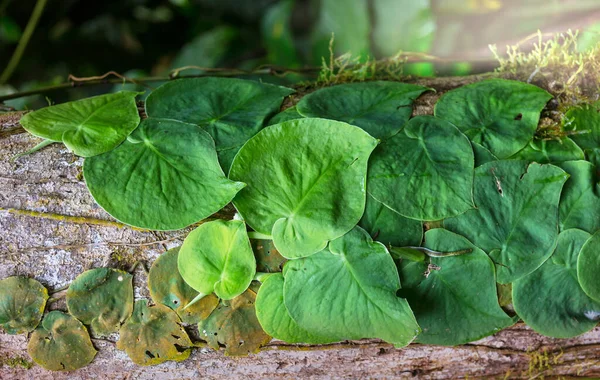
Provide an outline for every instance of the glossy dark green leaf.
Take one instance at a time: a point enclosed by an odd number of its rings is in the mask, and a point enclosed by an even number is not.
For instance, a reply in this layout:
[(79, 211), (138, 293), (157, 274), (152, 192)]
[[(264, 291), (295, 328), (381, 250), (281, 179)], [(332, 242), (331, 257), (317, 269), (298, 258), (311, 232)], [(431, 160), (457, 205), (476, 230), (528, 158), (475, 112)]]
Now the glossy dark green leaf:
[(552, 256), (538, 269), (513, 283), (513, 303), (516, 311), (526, 324), (541, 334), (557, 338), (570, 338), (581, 334), (592, 329), (597, 325), (600, 312), (600, 304), (596, 303), (586, 295), (579, 284), (577, 276), (577, 262), (581, 248), (591, 235), (581, 230), (570, 229), (564, 231), (559, 235), (557, 246)]
[(147, 300), (137, 300), (132, 315), (121, 328), (120, 337), (116, 345), (117, 349), (126, 351), (127, 355), (138, 365), (153, 365), (162, 363), (166, 361), (181, 361), (189, 358), (193, 344), (182, 326), (176, 313), (166, 306), (159, 304), (152, 306), (147, 306)]
[(46, 288), (37, 281), (26, 277), (14, 276), (0, 280), (0, 326), (7, 334), (17, 334), (29, 332), (33, 330), (37, 327), (41, 320), (48, 296), (48, 292)]
[(432, 221), (458, 215), (474, 207), (472, 194), (474, 157), (470, 142), (457, 128), (445, 121), (429, 116), (419, 116), (410, 120), (400, 132), (382, 143), (374, 152), (369, 163), (368, 189), (370, 194), (378, 201), (402, 215), (413, 219)]
[(398, 346), (404, 346), (410, 343), (420, 331), (419, 327), (411, 310), (405, 299), (397, 297), (396, 293), (400, 287), (399, 276), (393, 261), (385, 246), (372, 240), (368, 233), (359, 227), (355, 227), (349, 233), (331, 242), (328, 248), (307, 258), (288, 261), (284, 270), (284, 302), (290, 315), (302, 329), (325, 340), (336, 341), (348, 339), (379, 338)]
[(600, 303), (600, 282), (598, 279), (598, 274), (600, 270), (600, 230), (592, 235), (592, 237), (586, 241), (581, 250), (578, 258), (577, 267), (577, 272), (579, 283), (586, 294), (591, 298)]
[(255, 231), (272, 236), (276, 247), (284, 257), (293, 258), (308, 256), (322, 250), (330, 240), (343, 235), (359, 222), (364, 210), (366, 193), (365, 182), (368, 158), (378, 142), (359, 128), (337, 121), (310, 118), (290, 121), (268, 127), (247, 142), (235, 158), (230, 173), (230, 178), (249, 184), (235, 197), (234, 204), (244, 219)]
[(600, 186), (595, 166), (587, 161), (562, 162), (559, 166), (568, 173), (570, 177), (565, 184), (561, 196), (559, 207), (559, 225), (562, 230), (573, 228), (577, 228), (592, 233), (596, 232), (600, 227)]
[(178, 263), (179, 272), (187, 284), (204, 296), (214, 292), (221, 299), (229, 300), (242, 294), (249, 286), (256, 272), (256, 263), (244, 223), (238, 220), (225, 221), (221, 219), (204, 223), (191, 232), (186, 238), (179, 252)]
[[(500, 307), (497, 295), (494, 265), (485, 252), (475, 246), (463, 237), (442, 229), (434, 229), (426, 232), (425, 237), (426, 247), (441, 252), (451, 252), (469, 249), (473, 251), (456, 256), (438, 258), (434, 257), (427, 261), (418, 263), (404, 260), (400, 263), (400, 276), (403, 280), (403, 287), (398, 294), (407, 299), (423, 331), (417, 338), (417, 342), (440, 345), (458, 345), (477, 340), (512, 325), (515, 321), (504, 313)], [(425, 275), (429, 265), (434, 265), (436, 269), (431, 270)]]
[(88, 333), (84, 325), (74, 317), (60, 311), (52, 311), (43, 318), (41, 325), (33, 333), (30, 338), (27, 349), (29, 354), (34, 362), (46, 369), (54, 371), (73, 371), (83, 367), (90, 363), (94, 358), (97, 352), (93, 346)]
[(177, 263), (180, 247), (176, 247), (162, 254), (155, 260), (150, 269), (148, 277), (148, 287), (153, 301), (167, 306), (175, 311), (184, 323), (194, 324), (208, 317), (218, 304), (218, 299), (213, 293), (207, 296), (189, 306), (187, 305), (198, 296), (198, 292), (188, 285), (181, 276), (178, 269)]
[(301, 119), (304, 117), (303, 116), (299, 114), (295, 106), (293, 107), (287, 108), (287, 109), (275, 115), (269, 120), (268, 125), (272, 125), (281, 123), (287, 121), (292, 120)]
[(387, 246), (391, 245), (396, 247), (409, 246), (420, 246), (423, 235), (423, 225), (421, 221), (407, 218), (395, 212), (376, 200), (372, 196), (367, 195), (365, 211), (359, 223), (359, 225), (369, 233), (373, 239), (382, 243)]
[(253, 290), (249, 289), (241, 295), (231, 300), (223, 300), (211, 315), (205, 320), (200, 322), (198, 326), (201, 338), (206, 340), (211, 348), (218, 350), (221, 345), (225, 345), (225, 355), (241, 356), (258, 352), (260, 348), (270, 342), (271, 338), (262, 328), (257, 318), (255, 308), (256, 294)]
[(93, 97), (44, 108), (37, 111), (28, 113), (22, 117), (20, 123), (27, 131), (36, 136), (53, 141), (64, 143), (74, 154), (85, 157), (90, 157), (110, 151), (123, 142), (130, 133), (138, 126), (140, 119), (135, 100), (137, 92), (123, 91), (116, 93)]
[(146, 111), (149, 117), (172, 119), (197, 125), (210, 134), (214, 140), (221, 165), (227, 173), (234, 156), (243, 144), (260, 130), (268, 117), (278, 111), (283, 99), (294, 91), (287, 88), (251, 81), (232, 78), (220, 78), (206, 77), (172, 81), (165, 84), (152, 92), (148, 97), (146, 103)]
[(565, 172), (556, 166), (510, 160), (487, 163), (475, 169), (474, 195), (477, 209), (470, 210), (459, 216), (445, 220), (444, 227), (466, 237), (474, 244), (487, 252), (496, 265), (498, 282), (505, 283), (512, 282), (536, 269), (552, 254), (558, 233), (558, 204), (562, 187), (568, 176)]
[(435, 106), (435, 115), (454, 124), (473, 141), (482, 145), (498, 158), (503, 159), (509, 157), (525, 147), (532, 139), (537, 128), (541, 111), (552, 96), (541, 88), (521, 82), (498, 79), (491, 79), (464, 86), (448, 92), (439, 99)]
[(415, 99), (429, 89), (421, 86), (397, 82), (374, 81), (376, 82), (351, 83), (322, 88), (303, 97), (296, 107), (298, 113), (305, 117), (316, 117), (346, 122), (361, 128), (376, 138), (386, 138), (398, 132), (411, 116), (412, 112), (412, 105)]
[(524, 148), (512, 156), (511, 159), (524, 160), (543, 164), (548, 163), (558, 163), (575, 160), (584, 160), (584, 153), (578, 145), (569, 138), (564, 138), (558, 141), (554, 140), (544, 141), (546, 140), (533, 140)]
[(125, 271), (108, 268), (96, 268), (82, 273), (71, 283), (67, 291), (66, 300), (69, 312), (85, 324), (90, 325), (92, 333), (102, 336), (105, 336), (118, 331), (122, 323), (131, 315), (133, 308), (133, 276)]
[(257, 272), (265, 272), (270, 273), (277, 272), (281, 272), (284, 264), (287, 260), (278, 252), (272, 240), (255, 239), (251, 239), (251, 243), (256, 261), (256, 268)]
[(244, 185), (227, 179), (219, 166), (213, 142), (209, 135), (195, 126), (171, 120), (149, 119), (144, 120), (126, 141), (116, 149), (105, 154), (86, 159), (84, 165), (84, 175), (87, 186), (97, 203), (118, 220), (137, 227), (159, 230), (171, 230), (183, 228), (215, 213), (227, 204)]

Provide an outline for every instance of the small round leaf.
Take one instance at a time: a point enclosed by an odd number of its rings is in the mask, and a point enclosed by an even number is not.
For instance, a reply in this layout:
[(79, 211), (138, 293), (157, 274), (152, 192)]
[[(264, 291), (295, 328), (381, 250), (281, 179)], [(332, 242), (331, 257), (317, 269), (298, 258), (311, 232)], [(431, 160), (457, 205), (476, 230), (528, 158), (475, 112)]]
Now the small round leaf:
[(584, 244), (580, 252), (577, 263), (577, 274), (580, 285), (586, 294), (595, 301), (600, 302), (600, 282), (598, 278), (598, 274), (600, 270), (600, 231), (597, 231)]
[(29, 332), (33, 330), (37, 327), (41, 320), (48, 296), (48, 292), (46, 288), (37, 281), (29, 278), (16, 276), (0, 280), (0, 326), (7, 334), (17, 334)]

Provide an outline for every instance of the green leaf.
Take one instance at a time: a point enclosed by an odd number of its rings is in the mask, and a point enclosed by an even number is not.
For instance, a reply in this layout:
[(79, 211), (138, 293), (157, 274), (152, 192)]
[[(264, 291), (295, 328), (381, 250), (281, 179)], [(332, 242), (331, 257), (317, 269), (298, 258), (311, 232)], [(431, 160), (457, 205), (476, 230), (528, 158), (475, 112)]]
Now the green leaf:
[[(452, 346), (474, 341), (495, 333), (502, 329), (512, 325), (515, 321), (503, 312), (498, 302), (494, 265), (485, 252), (475, 246), (463, 237), (442, 229), (434, 229), (426, 232), (425, 236), (426, 246), (432, 250), (449, 252), (470, 249), (471, 253), (442, 258), (432, 257), (429, 262), (414, 263), (404, 259), (400, 264), (400, 274), (404, 282), (399, 295), (407, 299), (423, 331), (416, 339), (420, 343)], [(425, 276), (429, 263), (440, 269), (430, 270), (429, 275)]]
[(475, 167), (478, 167), (486, 163), (499, 160), (493, 155), (488, 149), (477, 143), (471, 142), (472, 147), (474, 152)]
[(542, 140), (531, 140), (528, 145), (517, 153), (510, 157), (511, 159), (524, 160), (532, 162), (536, 162), (541, 164), (550, 163), (558, 163), (575, 160), (584, 160), (584, 152), (570, 138), (564, 138), (559, 141), (553, 140), (548, 141)]
[(218, 299), (215, 295), (211, 294), (188, 306), (188, 304), (198, 296), (198, 292), (188, 285), (181, 276), (178, 269), (177, 263), (180, 247), (176, 247), (160, 255), (154, 262), (149, 272), (148, 279), (148, 287), (153, 301), (167, 306), (175, 311), (184, 323), (192, 324), (197, 323), (201, 320), (207, 318), (210, 314), (218, 305)]
[(231, 168), (230, 178), (249, 184), (235, 197), (234, 204), (244, 219), (255, 231), (273, 236), (274, 244), (285, 258), (297, 258), (311, 255), (325, 248), (329, 240), (342, 236), (359, 222), (364, 210), (366, 193), (365, 182), (368, 158), (378, 142), (359, 128), (340, 122), (321, 119), (299, 119), (268, 127), (245, 144), (236, 157)]
[(18, 276), (14, 276), (0, 280), (0, 327), (8, 334), (17, 334), (30, 332), (36, 328), (40, 322), (45, 308), (48, 297), (48, 290), (36, 280)]
[(558, 338), (570, 338), (584, 333), (592, 329), (597, 325), (600, 312), (600, 304), (596, 303), (586, 295), (579, 284), (577, 276), (577, 263), (580, 250), (591, 235), (586, 232), (575, 229), (564, 230), (559, 236), (557, 246), (552, 256), (542, 266), (532, 273), (516, 281), (513, 285), (513, 302), (515, 310), (525, 323), (539, 333), (548, 336)]
[(268, 117), (278, 111), (284, 98), (292, 93), (292, 89), (256, 82), (232, 78), (219, 78), (207, 77), (171, 81), (161, 86), (149, 95), (146, 102), (146, 111), (148, 116), (176, 120), (197, 125), (211, 135), (215, 142), (219, 160), (223, 169), (227, 172), (236, 153), (244, 143), (262, 129), (264, 124)]
[(207, 295), (214, 292), (220, 298), (229, 300), (242, 294), (249, 286), (256, 272), (256, 263), (244, 223), (237, 220), (225, 221), (221, 219), (204, 223), (191, 232), (186, 238), (181, 248), (178, 259), (178, 265), (179, 271), (185, 282), (202, 295)]
[(293, 320), (284, 304), (284, 277), (280, 272), (269, 276), (261, 285), (256, 298), (256, 315), (261, 325), (265, 332), (277, 339), (290, 343), (320, 344), (331, 343), (335, 341), (326, 339), (310, 333), (301, 327)]
[(572, 133), (571, 138), (576, 144), (584, 150), (586, 158), (596, 166), (600, 165), (599, 151), (600, 141), (600, 101), (590, 104), (576, 106), (569, 110), (564, 118), (567, 122), (563, 125), (563, 129)]
[(552, 165), (543, 165), (512, 160), (487, 163), (475, 169), (474, 197), (477, 208), (458, 216), (444, 221), (445, 228), (464, 236), (474, 244), (488, 253), (496, 265), (498, 282), (503, 283), (512, 282), (536, 269), (552, 254), (558, 233), (558, 203), (562, 187), (568, 176), (563, 170)]
[(271, 338), (268, 334), (264, 332), (257, 318), (255, 308), (256, 294), (253, 290), (249, 289), (241, 295), (231, 300), (222, 300), (220, 304), (210, 316), (205, 320), (200, 322), (198, 326), (201, 338), (206, 340), (211, 348), (218, 350), (221, 345), (225, 345), (225, 354), (230, 355), (241, 356), (258, 352), (260, 348), (270, 342)]
[(292, 120), (301, 119), (304, 117), (303, 116), (299, 114), (295, 106), (293, 107), (287, 108), (287, 109), (275, 115), (269, 120), (268, 125), (272, 125), (281, 123), (287, 121)]
[(149, 307), (146, 300), (137, 300), (132, 315), (120, 329), (120, 337), (116, 345), (117, 349), (125, 351), (135, 364), (142, 365), (153, 365), (162, 363), (166, 361), (182, 361), (188, 358), (191, 352), (190, 348), (193, 344), (182, 326), (176, 313), (166, 306), (159, 304)]
[[(237, 37), (238, 33), (234, 28), (222, 25), (202, 33), (183, 46), (171, 64), (171, 69), (176, 69), (188, 66), (193, 66), (211, 68), (219, 65), (228, 52), (233, 41)], [(184, 72), (185, 75), (203, 74), (207, 72), (196, 69), (191, 69)]]
[(382, 243), (387, 246), (394, 246), (398, 247), (407, 246), (420, 246), (423, 235), (423, 226), (421, 221), (407, 218), (393, 211), (381, 203), (374, 199), (371, 195), (367, 195), (367, 198), (365, 211), (358, 225), (366, 230), (370, 234), (373, 239)]
[(361, 128), (376, 138), (386, 138), (398, 132), (411, 116), (413, 101), (429, 89), (421, 86), (396, 82), (375, 81), (375, 82), (352, 83), (323, 88), (304, 96), (296, 106), (298, 113), (305, 117), (316, 117), (346, 122)]
[(368, 183), (369, 193), (377, 200), (405, 217), (421, 220), (434, 221), (461, 214), (474, 207), (472, 194), (474, 157), (470, 142), (456, 127), (442, 120), (429, 116), (419, 116), (410, 120), (400, 132), (384, 142), (375, 150), (370, 161)]
[(262, 36), (267, 52), (267, 61), (272, 64), (284, 67), (293, 67), (298, 66), (300, 62), (296, 52), (292, 31), (291, 20), (295, 2), (294, 0), (284, 0), (275, 3), (266, 11), (261, 21), (261, 28)]
[(600, 252), (600, 230), (591, 236), (585, 243), (580, 251), (577, 263), (577, 274), (579, 283), (586, 294), (595, 301), (600, 302), (600, 281), (598, 281), (598, 274), (600, 270), (600, 255), (597, 253)]
[(1, 16), (0, 19), (0, 41), (7, 43), (17, 43), (22, 35), (22, 31), (19, 25), (15, 22), (13, 18), (5, 16)]
[(270, 273), (277, 272), (281, 272), (284, 264), (287, 260), (278, 252), (272, 240), (254, 239), (250, 240), (256, 261), (256, 268), (257, 272), (265, 272)]
[(207, 133), (192, 125), (171, 120), (149, 119), (144, 120), (126, 141), (116, 149), (105, 154), (86, 159), (84, 165), (84, 175), (88, 188), (97, 203), (118, 220), (137, 227), (159, 230), (173, 230), (182, 228), (206, 218), (224, 207), (244, 185), (227, 179), (218, 164), (213, 141)]
[(44, 318), (41, 325), (31, 334), (27, 349), (30, 356), (37, 364), (48, 370), (57, 371), (72, 371), (84, 367), (92, 361), (97, 352), (93, 346), (88, 333), (84, 325), (74, 317), (68, 314), (55, 310), (47, 314)]
[(482, 145), (500, 159), (510, 157), (526, 146), (533, 137), (537, 127), (541, 111), (552, 96), (541, 88), (521, 82), (498, 79), (493, 79), (479, 82), (452, 90), (443, 95), (435, 105), (435, 115), (454, 124), (474, 142)]
[(600, 185), (597, 178), (596, 167), (592, 164), (586, 161), (574, 161), (570, 162), (563, 162), (559, 166), (568, 173), (570, 177), (565, 184), (561, 196), (559, 207), (559, 225), (562, 230), (573, 228), (577, 228), (592, 233), (596, 232), (600, 227)]
[(109, 151), (121, 144), (132, 131), (138, 126), (140, 119), (135, 100), (137, 92), (124, 91), (116, 93), (93, 97), (49, 107), (25, 114), (21, 119), (20, 123), (29, 133), (42, 138), (58, 142), (63, 142), (74, 154), (85, 157), (95, 156)]
[(284, 302), (292, 318), (304, 329), (310, 333), (331, 341), (336, 341), (348, 339), (379, 338), (398, 346), (405, 346), (413, 340), (420, 330), (413, 314), (406, 300), (396, 296), (400, 283), (398, 274), (392, 258), (381, 243), (373, 242), (368, 233), (357, 226), (344, 236), (332, 241), (327, 249), (307, 258), (289, 261), (284, 269)]
[(66, 296), (66, 301), (69, 312), (85, 324), (90, 325), (92, 333), (96, 335), (105, 336), (118, 331), (122, 323), (131, 315), (133, 308), (133, 276), (126, 272), (110, 268), (96, 268), (82, 273), (70, 284)]

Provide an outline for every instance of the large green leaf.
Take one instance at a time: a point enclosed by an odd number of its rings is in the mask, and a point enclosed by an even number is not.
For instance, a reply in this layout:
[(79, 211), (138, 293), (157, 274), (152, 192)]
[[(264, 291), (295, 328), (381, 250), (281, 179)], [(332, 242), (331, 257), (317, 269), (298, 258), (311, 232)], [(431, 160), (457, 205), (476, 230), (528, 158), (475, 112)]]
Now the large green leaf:
[(600, 229), (600, 184), (599, 184), (595, 166), (587, 161), (573, 161), (571, 162), (564, 162), (559, 166), (568, 173), (570, 177), (565, 184), (562, 192), (559, 207), (559, 225), (562, 230), (573, 228), (581, 229), (590, 233), (593, 233)]
[(244, 223), (237, 220), (226, 221), (222, 220), (216, 220), (202, 224), (187, 236), (181, 248), (178, 259), (178, 265), (179, 271), (185, 282), (202, 295), (207, 295), (214, 292), (221, 299), (229, 300), (243, 293), (249, 286), (256, 272), (256, 263)]
[(497, 157), (501, 159), (509, 157), (525, 147), (532, 138), (536, 130), (542, 109), (552, 96), (541, 88), (521, 82), (498, 79), (491, 79), (464, 86), (448, 92), (439, 99), (435, 106), (435, 115), (454, 124), (474, 142), (481, 144)]
[(101, 336), (105, 336), (118, 331), (122, 323), (131, 315), (133, 308), (133, 276), (126, 272), (110, 268), (96, 268), (82, 273), (70, 284), (66, 296), (66, 301), (69, 312), (85, 324), (90, 326), (93, 333)]
[(596, 231), (591, 238), (586, 241), (580, 252), (577, 264), (577, 273), (580, 284), (585, 293), (591, 298), (600, 303), (600, 281), (598, 281), (598, 274), (600, 271), (600, 231)]
[(283, 111), (275, 115), (268, 121), (268, 125), (278, 124), (286, 121), (299, 119), (303, 118), (303, 116), (299, 114), (295, 106), (294, 107), (290, 107)]
[(531, 140), (528, 145), (517, 153), (510, 157), (511, 159), (524, 160), (543, 164), (546, 163), (558, 163), (575, 160), (584, 160), (584, 153), (578, 145), (569, 138), (564, 138), (558, 141), (554, 140), (547, 141), (543, 140)]
[(172, 119), (198, 125), (212, 136), (215, 142), (219, 160), (223, 168), (227, 172), (235, 155), (242, 145), (262, 128), (267, 118), (279, 110), (283, 98), (292, 93), (292, 89), (252, 81), (230, 78), (219, 78), (208, 77), (172, 81), (161, 86), (149, 95), (146, 102), (146, 111), (149, 117)]
[(374, 152), (369, 163), (368, 189), (370, 193), (375, 199), (404, 216), (415, 219), (432, 221), (458, 215), (474, 207), (473, 202), (473, 178), (474, 156), (470, 142), (457, 128), (445, 121), (429, 116), (419, 116), (410, 120), (400, 132), (384, 142)]
[(271, 337), (262, 328), (257, 318), (255, 308), (256, 294), (253, 290), (249, 289), (241, 295), (231, 300), (223, 300), (211, 315), (205, 320), (200, 322), (198, 326), (201, 338), (206, 340), (211, 348), (218, 350), (222, 344), (225, 346), (225, 355), (245, 355), (258, 352), (261, 347), (271, 341)]
[[(423, 331), (417, 338), (417, 342), (440, 345), (458, 345), (473, 341), (495, 333), (515, 323), (515, 321), (503, 312), (498, 302), (494, 265), (485, 252), (475, 246), (463, 237), (443, 229), (434, 229), (425, 232), (426, 247), (440, 252), (451, 252), (469, 249), (473, 252), (456, 256), (439, 258), (432, 257), (429, 262), (412, 262), (404, 259), (400, 264), (400, 274), (404, 283), (399, 295), (407, 299)], [(426, 278), (425, 274), (429, 265), (433, 265), (438, 269), (430, 271)]]
[(284, 285), (284, 276), (280, 273), (276, 273), (269, 276), (261, 285), (256, 298), (256, 313), (258, 320), (265, 332), (277, 339), (290, 343), (322, 344), (334, 342), (310, 333), (301, 327), (293, 320), (285, 306), (283, 293)]
[(14, 276), (0, 280), (0, 326), (7, 334), (17, 334), (29, 332), (35, 329), (40, 322), (48, 297), (48, 290), (36, 280), (19, 276)]
[(31, 334), (27, 349), (29, 354), (34, 362), (46, 369), (54, 371), (72, 371), (84, 367), (92, 361), (97, 352), (93, 346), (88, 333), (84, 325), (74, 317), (68, 314), (55, 310), (47, 314), (42, 321), (41, 325)]
[(218, 298), (213, 294), (207, 296), (191, 305), (187, 305), (198, 296), (198, 292), (191, 287), (184, 281), (179, 272), (177, 263), (180, 247), (176, 247), (162, 254), (155, 260), (150, 269), (148, 277), (148, 287), (153, 301), (167, 306), (175, 311), (184, 323), (194, 324), (208, 317), (218, 304)]
[(127, 355), (138, 365), (153, 365), (162, 363), (169, 360), (180, 361), (187, 359), (190, 355), (193, 344), (180, 322), (176, 313), (166, 306), (159, 304), (152, 306), (147, 306), (147, 300), (137, 300), (132, 315), (120, 329), (120, 337), (116, 345), (117, 349), (126, 351)]
[(192, 125), (171, 120), (153, 119), (149, 118), (144, 120), (128, 139), (116, 149), (105, 154), (86, 159), (84, 165), (84, 176), (88, 187), (95, 200), (111, 215), (122, 222), (139, 227), (160, 230), (171, 230), (183, 228), (207, 217), (219, 210), (229, 202), (244, 185), (227, 179), (218, 164), (213, 141), (207, 133)]
[(117, 93), (93, 97), (49, 107), (34, 112), (28, 113), (22, 117), (20, 123), (27, 131), (36, 136), (53, 141), (62, 142), (77, 155), (85, 157), (90, 157), (110, 151), (123, 142), (130, 133), (138, 126), (140, 119), (135, 100), (137, 92), (123, 91)]
[(375, 82), (352, 83), (323, 88), (304, 96), (296, 106), (298, 113), (305, 117), (317, 117), (345, 122), (360, 127), (374, 137), (379, 138), (386, 138), (398, 132), (411, 116), (412, 112), (412, 105), (415, 99), (429, 89), (421, 86), (396, 82), (375, 81)]
[(418, 324), (406, 300), (396, 296), (400, 283), (398, 274), (392, 258), (383, 244), (373, 241), (366, 231), (356, 227), (344, 236), (332, 241), (327, 249), (304, 259), (288, 261), (284, 271), (284, 302), (291, 316), (303, 330), (327, 340), (334, 341), (349, 339), (379, 338), (398, 346), (404, 346), (410, 343), (420, 331)]
[(450, 230), (466, 237), (474, 244), (486, 251), (497, 266), (498, 283), (512, 282), (538, 268), (552, 253), (558, 233), (558, 204), (562, 187), (568, 176), (562, 169), (551, 165), (530, 164), (524, 161), (510, 161), (489, 162), (475, 169), (474, 197), (477, 208), (445, 221), (444, 226)]
[(540, 334), (557, 338), (570, 338), (581, 334), (592, 329), (597, 325), (600, 312), (600, 304), (596, 303), (586, 295), (579, 284), (577, 276), (577, 262), (581, 248), (591, 235), (586, 232), (575, 229), (570, 229), (562, 232), (559, 236), (556, 248), (552, 256), (538, 269), (513, 283), (513, 303), (515, 310), (524, 322)]
[(471, 142), (474, 154), (475, 163), (475, 167), (478, 167), (486, 163), (498, 160), (488, 149), (477, 143)]
[(368, 157), (377, 144), (376, 140), (360, 129), (342, 122), (309, 118), (290, 121), (268, 127), (245, 144), (236, 157), (231, 168), (230, 178), (249, 184), (235, 197), (234, 204), (247, 223), (256, 231), (272, 236), (276, 247), (284, 257), (293, 258), (308, 256), (324, 249), (328, 241), (341, 236), (358, 223), (364, 211), (366, 194), (365, 181)]
[(394, 246), (398, 247), (409, 246), (420, 246), (423, 235), (423, 225), (421, 221), (407, 218), (395, 212), (376, 200), (372, 196), (367, 195), (365, 211), (359, 223), (359, 225), (369, 233), (373, 239), (382, 243), (387, 246)]

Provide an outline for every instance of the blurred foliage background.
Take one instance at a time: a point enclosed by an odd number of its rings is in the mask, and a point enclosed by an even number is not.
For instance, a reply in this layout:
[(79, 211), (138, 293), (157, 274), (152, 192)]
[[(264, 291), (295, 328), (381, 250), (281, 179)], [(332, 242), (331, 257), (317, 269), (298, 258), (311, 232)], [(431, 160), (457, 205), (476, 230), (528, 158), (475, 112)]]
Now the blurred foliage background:
[[(0, 96), (67, 82), (70, 74), (79, 77), (97, 76), (112, 70), (131, 78), (168, 76), (172, 69), (190, 66), (251, 70), (265, 64), (298, 69), (320, 66), (323, 59), (329, 60), (329, 44), (333, 33), (335, 55), (350, 53), (358, 60), (377, 59), (393, 56), (400, 52), (412, 52), (424, 62), (406, 65), (406, 74), (427, 76), (442, 75), (460, 75), (493, 70), (495, 62), (488, 46), (496, 43), (501, 53), (505, 45), (515, 45), (538, 30), (551, 34), (572, 29), (580, 31), (580, 50), (593, 46), (600, 40), (600, 1), (596, 0), (172, 0), (168, 1), (150, 0), (0, 0)], [(7, 101), (6, 105), (15, 109), (34, 108), (53, 102), (66, 101), (122, 88), (122, 84), (69, 89), (48, 93), (48, 99), (40, 95)], [(263, 80), (287, 84), (314, 77), (314, 70), (281, 77), (253, 75)], [(185, 70), (181, 74), (199, 74), (202, 70)], [(442, 59), (429, 63), (431, 55)], [(15, 62), (15, 51), (23, 53)]]

